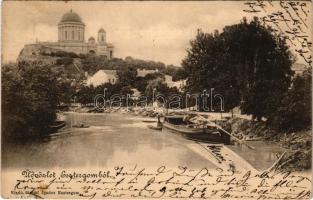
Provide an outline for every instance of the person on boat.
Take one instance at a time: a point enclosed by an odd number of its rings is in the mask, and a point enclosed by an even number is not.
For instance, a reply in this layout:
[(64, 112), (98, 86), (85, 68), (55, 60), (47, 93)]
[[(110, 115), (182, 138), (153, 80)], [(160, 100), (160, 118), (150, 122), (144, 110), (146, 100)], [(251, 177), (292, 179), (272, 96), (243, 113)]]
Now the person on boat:
[(162, 122), (161, 124), (160, 117), (161, 117), (159, 113), (157, 116), (158, 120), (157, 125), (157, 127), (162, 127)]
[(183, 119), (184, 123), (188, 125), (189, 123), (190, 125), (190, 122), (191, 116), (189, 115), (184, 115)]

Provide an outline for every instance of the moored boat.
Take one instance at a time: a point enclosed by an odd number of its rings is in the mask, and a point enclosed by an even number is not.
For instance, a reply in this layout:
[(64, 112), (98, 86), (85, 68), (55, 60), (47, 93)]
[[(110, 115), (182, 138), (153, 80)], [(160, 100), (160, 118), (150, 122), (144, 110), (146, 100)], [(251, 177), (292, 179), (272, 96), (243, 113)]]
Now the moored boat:
[(50, 133), (54, 133), (58, 131), (60, 129), (64, 127), (65, 127), (66, 124), (65, 121), (56, 121), (51, 125), (49, 127), (49, 131)]
[(161, 131), (162, 129), (162, 127), (160, 126), (156, 126), (148, 125), (147, 127), (153, 130), (156, 130)]
[(229, 144), (230, 142), (230, 136), (215, 126), (210, 124), (197, 124), (192, 122), (187, 119), (182, 115), (176, 115), (172, 116), (166, 116), (164, 119), (163, 125), (163, 129), (162, 130), (169, 132), (171, 132), (180, 134), (189, 139), (206, 142), (213, 143), (222, 143)]
[(77, 128), (89, 128), (90, 126), (85, 124), (82, 122), (77, 124), (72, 125), (72, 127)]

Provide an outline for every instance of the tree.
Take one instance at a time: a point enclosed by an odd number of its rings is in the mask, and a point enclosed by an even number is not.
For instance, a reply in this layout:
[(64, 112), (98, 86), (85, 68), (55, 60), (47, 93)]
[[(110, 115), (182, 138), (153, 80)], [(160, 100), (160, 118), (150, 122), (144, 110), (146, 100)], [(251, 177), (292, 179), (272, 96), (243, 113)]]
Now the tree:
[[(179, 95), (180, 93), (176, 87), (172, 88), (169, 88), (166, 84), (164, 80), (164, 78), (158, 77), (158, 78), (148, 81), (148, 85), (146, 87), (145, 94), (148, 98), (148, 100), (152, 100), (153, 96), (153, 93), (155, 93), (154, 95), (158, 95), (159, 94), (166, 98), (168, 98), (172, 95)], [(166, 103), (168, 102), (163, 102)]]
[(214, 88), (215, 91), (223, 95), (225, 100), (225, 109), (228, 110), (236, 106), (241, 105), (242, 113), (252, 114), (254, 118), (260, 119), (263, 117), (268, 117), (274, 111), (290, 84), (293, 73), (291, 67), (294, 60), (290, 52), (285, 39), (278, 36), (273, 35), (270, 28), (262, 26), (259, 19), (255, 18), (249, 23), (244, 18), (241, 23), (225, 27), (222, 33), (214, 32), (214, 34), (207, 34), (199, 30), (195, 40), (191, 41), (191, 48), (187, 50), (188, 56), (183, 60), (182, 65), (185, 73), (189, 75), (187, 79), (187, 90), (193, 92), (200, 92), (206, 89)]
[[(190, 93), (194, 93), (198, 94), (204, 92), (204, 90), (210, 91), (213, 87), (215, 92), (220, 94), (224, 97), (225, 101), (225, 109), (228, 110), (234, 107), (239, 104), (240, 100), (235, 94), (238, 93), (238, 87), (236, 87), (236, 80), (233, 73), (233, 69), (227, 64), (226, 55), (227, 54), (225, 41), (222, 38), (221, 34), (216, 30), (213, 34), (204, 33), (200, 30), (198, 30), (198, 33), (195, 39), (190, 42), (191, 47), (187, 51), (187, 56), (182, 62), (183, 70), (185, 71), (180, 71), (178, 75), (180, 75), (179, 80), (187, 76), (187, 81), (186, 90)], [(203, 106), (198, 104), (199, 108), (203, 108)], [(199, 102), (202, 104), (203, 102)]]
[[(81, 105), (86, 105), (90, 103), (93, 103), (94, 99), (94, 98), (96, 94), (95, 88), (94, 88), (92, 84), (91, 86), (81, 86), (79, 90), (76, 94), (76, 98), (77, 102), (83, 104)], [(103, 94), (103, 91), (100, 93)]]
[(272, 114), (269, 118), (268, 123), (278, 131), (282, 131), (291, 132), (302, 130), (311, 127), (312, 117), (311, 102), (312, 104), (312, 92), (311, 83), (312, 79), (311, 68), (302, 75), (298, 75), (293, 79), (291, 87), (289, 91), (285, 93), (276, 112), (272, 113)]
[(118, 80), (121, 85), (126, 86), (133, 86), (137, 76), (137, 72), (136, 68), (132, 67), (126, 67), (128, 68), (124, 68), (117, 71)]
[(263, 117), (268, 118), (276, 109), (283, 95), (288, 89), (290, 85), (293, 73), (291, 67), (294, 61), (284, 38), (279, 36), (273, 35), (271, 28), (262, 26), (258, 18), (254, 18), (249, 24), (245, 18), (240, 24), (227, 27), (225, 27), (222, 36), (225, 41), (227, 52), (227, 61), (231, 66), (235, 66), (234, 72), (237, 78), (237, 85), (242, 102), (241, 107), (243, 113), (252, 114), (254, 118), (259, 120)]
[(2, 108), (3, 116), (2, 120), (3, 128), (2, 132), (5, 140), (20, 137), (39, 136), (47, 133), (48, 127), (50, 125), (55, 121), (57, 108), (63, 102), (67, 100), (64, 94), (68, 94), (67, 88), (70, 83), (64, 82), (61, 80), (59, 74), (53, 72), (49, 66), (33, 65), (27, 65), (24, 63), (17, 66), (3, 66), (2, 71)]
[(184, 69), (182, 68), (178, 68), (176, 72), (174, 73), (173, 77), (173, 81), (176, 81), (185, 79), (189, 76), (188, 75)]

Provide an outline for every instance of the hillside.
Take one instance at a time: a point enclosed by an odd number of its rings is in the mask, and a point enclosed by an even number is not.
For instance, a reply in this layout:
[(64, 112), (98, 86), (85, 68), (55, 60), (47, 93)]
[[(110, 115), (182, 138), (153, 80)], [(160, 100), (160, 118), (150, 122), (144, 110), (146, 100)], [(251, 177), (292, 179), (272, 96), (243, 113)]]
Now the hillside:
[(53, 65), (56, 69), (61, 70), (71, 75), (78, 74), (82, 75), (84, 72), (88, 72), (89, 75), (93, 75), (95, 73), (100, 70), (118, 70), (127, 68), (131, 67), (137, 69), (155, 70), (157, 69), (161, 72), (168, 75), (174, 76), (179, 68), (179, 67), (171, 65), (165, 65), (164, 63), (155, 61), (149, 61), (138, 59), (133, 58), (129, 56), (124, 59), (118, 58), (109, 59), (105, 56), (99, 56), (92, 54), (76, 54), (71, 52), (67, 52), (56, 49), (51, 48), (38, 44), (30, 44), (24, 46), (16, 62), (39, 63), (43, 65)]

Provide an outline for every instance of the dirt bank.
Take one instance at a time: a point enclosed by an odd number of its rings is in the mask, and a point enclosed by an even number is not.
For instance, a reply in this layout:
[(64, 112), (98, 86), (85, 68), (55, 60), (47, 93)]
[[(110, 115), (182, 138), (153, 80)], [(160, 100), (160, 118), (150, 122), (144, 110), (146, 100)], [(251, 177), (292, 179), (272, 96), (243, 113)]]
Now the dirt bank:
[(244, 140), (258, 140), (273, 141), (277, 142), (280, 146), (285, 148), (287, 151), (284, 157), (276, 165), (278, 169), (283, 169), (295, 171), (301, 171), (311, 169), (312, 143), (312, 135), (311, 137), (312, 130), (308, 130), (292, 133), (279, 133), (272, 130), (266, 126), (265, 122), (255, 122), (245, 119), (235, 118), (231, 118), (224, 123), (223, 126), (225, 129), (230, 131), (237, 137)]

